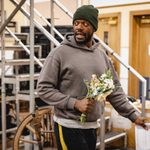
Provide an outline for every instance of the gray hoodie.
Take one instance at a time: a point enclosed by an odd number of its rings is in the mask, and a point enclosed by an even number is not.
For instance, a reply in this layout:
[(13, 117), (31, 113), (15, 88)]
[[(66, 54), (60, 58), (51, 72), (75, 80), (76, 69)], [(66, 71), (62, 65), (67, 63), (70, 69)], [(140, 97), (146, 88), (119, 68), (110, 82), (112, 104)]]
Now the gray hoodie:
[[(135, 120), (139, 114), (128, 102), (126, 96), (121, 87), (116, 73), (112, 64), (107, 56), (103, 50), (99, 49), (99, 43), (97, 39), (93, 39), (93, 46), (89, 48), (77, 44), (74, 39), (73, 33), (70, 33), (65, 36), (65, 38), (61, 44), (61, 45), (52, 50), (49, 54), (45, 61), (44, 66), (41, 71), (40, 76), (38, 80), (37, 90), (38, 90), (39, 97), (49, 105), (54, 106), (54, 112), (57, 117), (68, 119), (79, 120), (81, 113), (74, 108), (75, 101), (82, 99), (87, 95), (87, 89), (84, 80), (90, 80), (93, 73), (99, 76), (104, 73), (107, 69), (111, 69), (114, 81), (116, 88), (111, 95), (108, 96), (108, 100), (119, 113), (123, 116), (128, 118), (132, 121), (136, 121)], [(100, 118), (100, 110), (99, 103), (96, 103), (95, 107), (87, 116), (87, 122), (93, 122)]]

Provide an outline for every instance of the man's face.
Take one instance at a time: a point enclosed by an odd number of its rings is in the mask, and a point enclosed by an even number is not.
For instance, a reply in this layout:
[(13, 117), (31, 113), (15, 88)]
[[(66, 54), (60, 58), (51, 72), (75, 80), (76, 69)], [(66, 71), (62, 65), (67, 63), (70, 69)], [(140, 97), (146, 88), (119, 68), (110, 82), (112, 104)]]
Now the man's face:
[(80, 44), (84, 44), (87, 45), (91, 40), (94, 32), (94, 28), (93, 27), (88, 21), (84, 20), (75, 20), (73, 24), (74, 37), (75, 37), (76, 42)]

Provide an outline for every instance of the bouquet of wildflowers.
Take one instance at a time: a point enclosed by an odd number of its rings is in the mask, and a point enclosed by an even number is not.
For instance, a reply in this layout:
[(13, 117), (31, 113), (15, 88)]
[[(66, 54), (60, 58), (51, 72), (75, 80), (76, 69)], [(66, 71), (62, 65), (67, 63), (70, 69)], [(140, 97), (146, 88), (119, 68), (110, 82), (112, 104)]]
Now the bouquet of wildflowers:
[[(96, 100), (96, 101), (100, 102), (105, 101), (106, 97), (111, 94), (114, 88), (115, 88), (112, 75), (110, 70), (108, 70), (99, 77), (97, 75), (93, 74), (91, 78), (91, 82), (85, 81), (85, 83), (87, 87), (88, 92), (87, 93), (87, 98)], [(81, 124), (82, 122), (83, 124), (86, 120), (86, 114), (82, 113), (80, 117)]]

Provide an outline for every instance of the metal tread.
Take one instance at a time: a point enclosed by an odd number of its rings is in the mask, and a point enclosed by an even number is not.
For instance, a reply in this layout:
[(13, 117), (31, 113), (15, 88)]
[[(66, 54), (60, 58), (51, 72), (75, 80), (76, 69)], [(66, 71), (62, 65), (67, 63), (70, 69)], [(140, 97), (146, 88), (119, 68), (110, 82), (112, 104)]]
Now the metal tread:
[[(126, 132), (118, 132), (114, 131), (110, 131), (106, 133), (105, 136), (105, 142), (104, 140), (105, 144), (106, 144), (118, 139), (123, 138), (123, 137), (126, 138), (127, 134)], [(96, 147), (99, 147), (100, 145), (99, 137), (97, 141)]]
[[(12, 66), (16, 66), (19, 65), (17, 66), (22, 65), (28, 65), (30, 63), (30, 59), (9, 59), (5, 61), (5, 64), (8, 65)], [(44, 62), (45, 60), (45, 58), (39, 58), (39, 61)], [(37, 64), (36, 60), (35, 63)]]
[[(18, 92), (17, 97), (19, 100), (28, 101), (30, 101), (30, 91), (28, 90), (22, 90)], [(38, 95), (36, 89), (34, 89), (34, 94), (35, 98), (38, 98)]]
[[(12, 84), (15, 84), (21, 81), (29, 81), (30, 79), (30, 74), (20, 74), (16, 75), (6, 75), (4, 78), (4, 82), (10, 84), (8, 83)], [(34, 80), (37, 80), (39, 76), (39, 73), (35, 73), (34, 76)]]
[[(14, 33), (18, 38), (25, 39), (29, 38), (29, 33), (20, 33), (16, 32)], [(8, 37), (12, 37), (10, 33), (6, 32), (5, 35), (6, 39)]]
[[(5, 45), (5, 50), (10, 50), (8, 51), (16, 50), (14, 51), (20, 50), (18, 51), (24, 50), (22, 46), (18, 45), (7, 45), (6, 47)], [(34, 50), (36, 51), (40, 49), (41, 49), (41, 45), (34, 45)], [(30, 45), (24, 45), (28, 48), (30, 48)], [(0, 48), (1, 50), (1, 46)]]
[[(5, 78), (30, 78), (30, 74), (19, 74), (17, 75), (6, 75)], [(34, 77), (38, 77), (39, 75), (39, 73), (35, 73), (34, 76)]]

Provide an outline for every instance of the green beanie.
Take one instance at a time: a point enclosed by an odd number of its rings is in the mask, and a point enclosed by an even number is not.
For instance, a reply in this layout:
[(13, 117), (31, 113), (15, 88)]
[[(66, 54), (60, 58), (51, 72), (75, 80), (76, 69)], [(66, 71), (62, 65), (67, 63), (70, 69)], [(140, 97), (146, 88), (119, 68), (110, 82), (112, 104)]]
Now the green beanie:
[(80, 7), (76, 10), (76, 11), (73, 16), (73, 24), (75, 20), (83, 19), (91, 23), (92, 27), (93, 26), (95, 30), (96, 31), (98, 27), (98, 10), (92, 5), (84, 5)]

